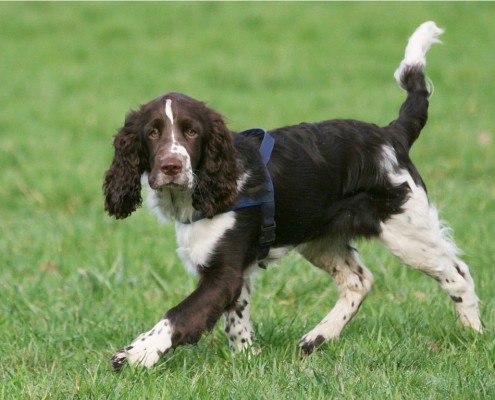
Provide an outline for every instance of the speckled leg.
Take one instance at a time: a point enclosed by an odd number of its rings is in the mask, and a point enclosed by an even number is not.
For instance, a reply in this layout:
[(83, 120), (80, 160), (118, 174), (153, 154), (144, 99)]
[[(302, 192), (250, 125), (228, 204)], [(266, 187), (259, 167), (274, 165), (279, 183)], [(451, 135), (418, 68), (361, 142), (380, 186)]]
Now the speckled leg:
[(481, 333), (482, 329), (479, 313), (479, 300), (476, 294), (473, 280), (470, 274), (468, 266), (457, 256), (458, 251), (456, 246), (449, 236), (449, 230), (442, 226), (438, 218), (436, 209), (429, 204), (425, 192), (422, 188), (409, 184), (414, 187), (409, 200), (404, 206), (404, 212), (394, 216), (382, 224), (381, 240), (401, 261), (413, 268), (421, 271), (434, 278), (445, 292), (450, 296), (459, 315), (460, 323)]
[(246, 277), (241, 292), (233, 307), (224, 313), (225, 323), (225, 332), (228, 338), (229, 345), (234, 352), (238, 352), (251, 346), (253, 341), (254, 334), (251, 323), (250, 317), (251, 303), (251, 292), (250, 279)]
[(305, 245), (301, 250), (301, 254), (316, 266), (328, 272), (338, 286), (339, 297), (334, 307), (318, 325), (301, 339), (299, 345), (303, 353), (308, 354), (312, 352), (315, 347), (330, 339), (337, 338), (343, 329), (356, 313), (370, 290), (373, 282), (373, 276), (360, 260), (357, 250), (347, 245), (337, 246), (332, 246), (322, 241)]

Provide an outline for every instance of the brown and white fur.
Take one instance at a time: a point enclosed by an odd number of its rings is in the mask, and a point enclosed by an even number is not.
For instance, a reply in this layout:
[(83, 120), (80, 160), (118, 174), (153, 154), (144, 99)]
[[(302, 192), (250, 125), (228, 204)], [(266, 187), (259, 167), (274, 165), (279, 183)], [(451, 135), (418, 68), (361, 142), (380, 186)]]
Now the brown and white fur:
[[(477, 294), (468, 267), (458, 256), (457, 248), (440, 222), (436, 210), (429, 202), (424, 182), (409, 157), (409, 150), (426, 123), (429, 93), (424, 76), (425, 54), (442, 32), (433, 22), (426, 22), (417, 29), (408, 42), (404, 58), (395, 74), (396, 81), (408, 93), (397, 118), (385, 127), (353, 120), (329, 120), (317, 123), (307, 123), (270, 130), (275, 144), (268, 168), (275, 190), (276, 239), (266, 261), (279, 258), (293, 248), (316, 266), (329, 273), (338, 287), (339, 297), (334, 307), (315, 328), (301, 338), (299, 345), (302, 353), (309, 353), (325, 341), (336, 338), (355, 314), (372, 287), (373, 277), (350, 242), (357, 237), (377, 238), (404, 263), (431, 276), (452, 299), (462, 324), (481, 333)], [(260, 138), (243, 136), (229, 130), (220, 114), (198, 101), (179, 93), (168, 93), (129, 113), (124, 125), (115, 137), (115, 155), (104, 181), (105, 209), (116, 218), (127, 218), (141, 203), (141, 180), (147, 181), (149, 188), (149, 204), (160, 218), (175, 221), (179, 255), (188, 270), (199, 274), (199, 285), (186, 299), (168, 311), (156, 325), (117, 352), (111, 360), (116, 371), (126, 362), (151, 368), (168, 351), (182, 344), (197, 342), (203, 333), (212, 329), (223, 313), (229, 344), (236, 351), (252, 345), (253, 331), (250, 319), (251, 272), (256, 269), (262, 216), (258, 206), (231, 210), (239, 195), (254, 196), (264, 185), (263, 165), (258, 150)]]

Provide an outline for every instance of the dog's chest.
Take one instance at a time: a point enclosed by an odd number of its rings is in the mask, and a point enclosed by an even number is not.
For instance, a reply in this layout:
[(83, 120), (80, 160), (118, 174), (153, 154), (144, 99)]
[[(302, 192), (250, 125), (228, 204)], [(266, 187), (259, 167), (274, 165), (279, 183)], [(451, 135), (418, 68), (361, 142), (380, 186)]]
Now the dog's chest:
[(235, 212), (229, 212), (220, 214), (211, 219), (202, 219), (190, 224), (176, 223), (176, 234), (178, 246), (177, 253), (182, 260), (186, 271), (193, 274), (198, 272), (198, 268), (206, 268), (215, 249), (221, 239), (228, 230), (233, 228), (235, 223)]

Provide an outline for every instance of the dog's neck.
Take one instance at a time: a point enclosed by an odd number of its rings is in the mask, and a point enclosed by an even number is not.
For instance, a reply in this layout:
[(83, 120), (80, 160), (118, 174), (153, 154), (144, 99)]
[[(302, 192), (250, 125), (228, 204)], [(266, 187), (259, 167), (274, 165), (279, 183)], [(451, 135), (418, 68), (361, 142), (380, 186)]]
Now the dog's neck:
[(172, 220), (179, 222), (185, 222), (192, 221), (194, 217), (198, 212), (192, 205), (192, 190), (181, 190), (174, 188), (168, 188), (166, 187), (159, 190), (154, 190), (148, 187), (148, 192), (147, 203), (149, 208), (154, 211), (160, 221), (165, 222)]

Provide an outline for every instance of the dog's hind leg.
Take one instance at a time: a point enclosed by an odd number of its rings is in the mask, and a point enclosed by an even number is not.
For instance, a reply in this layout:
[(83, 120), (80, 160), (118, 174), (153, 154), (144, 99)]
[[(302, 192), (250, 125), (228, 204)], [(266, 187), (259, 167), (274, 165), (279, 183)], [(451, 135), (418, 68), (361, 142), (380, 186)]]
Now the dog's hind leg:
[(317, 326), (303, 337), (299, 344), (302, 352), (308, 354), (325, 341), (339, 336), (342, 330), (353, 317), (370, 290), (373, 282), (373, 276), (360, 260), (357, 250), (346, 244), (336, 247), (326, 240), (313, 242), (301, 246), (300, 253), (313, 264), (329, 273), (337, 285), (339, 297), (334, 307)]
[(422, 187), (418, 187), (410, 178), (408, 183), (412, 190), (408, 201), (404, 204), (402, 213), (394, 215), (381, 226), (380, 239), (401, 261), (413, 268), (421, 271), (434, 278), (453, 301), (461, 322), (465, 326), (469, 327), (481, 333), (482, 327), (479, 315), (478, 298), (475, 292), (474, 283), (467, 266), (457, 255), (458, 251), (456, 246), (448, 236), (448, 229), (444, 228), (440, 222), (435, 208), (429, 204), (426, 193)]
[(254, 333), (252, 327), (250, 318), (251, 308), (251, 287), (250, 278), (245, 276), (244, 281), (240, 295), (235, 302), (224, 314), (225, 325), (224, 326), (225, 332), (228, 338), (230, 348), (235, 352), (241, 351), (251, 346), (253, 341)]

